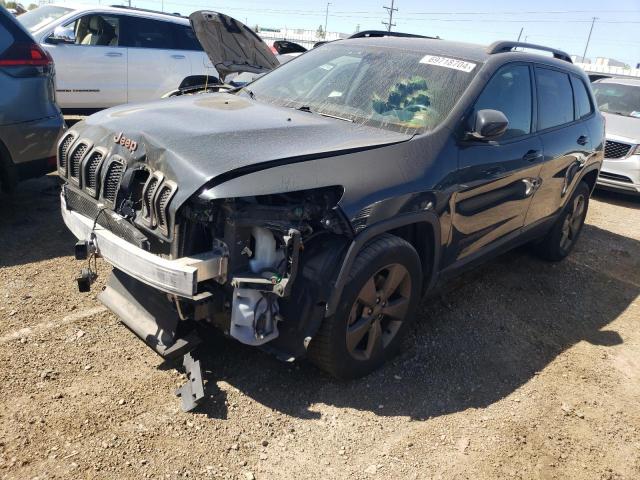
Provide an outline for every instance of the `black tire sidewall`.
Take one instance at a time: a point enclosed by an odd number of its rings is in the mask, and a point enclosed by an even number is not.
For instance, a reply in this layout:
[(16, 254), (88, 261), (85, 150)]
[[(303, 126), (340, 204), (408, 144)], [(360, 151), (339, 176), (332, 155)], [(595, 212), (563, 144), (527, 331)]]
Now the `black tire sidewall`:
[[(588, 211), (590, 192), (589, 186), (582, 181), (576, 188), (565, 209), (559, 218), (550, 235), (548, 247), (550, 256), (554, 259), (562, 259), (569, 255), (576, 244), (582, 232), (586, 216)], [(585, 201), (583, 217), (581, 221), (580, 229), (567, 249), (561, 248), (562, 228), (567, 216), (571, 213), (575, 198), (581, 194), (584, 195)]]
[[(364, 262), (358, 257), (354, 263), (354, 267), (341, 296), (341, 300), (332, 319), (334, 323), (331, 333), (330, 344), (331, 342), (334, 368), (334, 374), (340, 378), (357, 378), (368, 374), (379, 367), (389, 358), (395, 355), (402, 344), (402, 340), (413, 318), (420, 299), (422, 277), (420, 259), (414, 248), (406, 242), (396, 244), (373, 257), (371, 261)], [(366, 360), (358, 360), (349, 353), (346, 343), (346, 332), (349, 315), (352, 307), (364, 283), (382, 268), (393, 263), (402, 264), (408, 271), (412, 281), (410, 302), (406, 317), (396, 335), (379, 356)], [(366, 259), (367, 247), (363, 249)]]

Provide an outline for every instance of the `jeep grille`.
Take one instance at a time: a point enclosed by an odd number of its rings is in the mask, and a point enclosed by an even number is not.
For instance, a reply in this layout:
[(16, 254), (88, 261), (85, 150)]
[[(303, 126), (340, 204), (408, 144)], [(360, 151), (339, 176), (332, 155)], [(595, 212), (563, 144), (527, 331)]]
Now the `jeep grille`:
[(85, 189), (94, 196), (96, 195), (98, 183), (98, 172), (104, 156), (101, 152), (97, 151), (92, 152), (89, 157), (85, 165), (83, 176), (83, 184)]
[(84, 143), (79, 143), (73, 152), (70, 157), (69, 168), (69, 177), (79, 180), (80, 169), (80, 165), (83, 158), (88, 149), (88, 145)]
[(68, 134), (59, 144), (58, 155), (59, 169), (62, 175), (66, 176), (67, 160), (69, 149), (74, 140), (74, 136), (72, 134)]
[(112, 159), (108, 166), (105, 174), (102, 195), (103, 199), (114, 204), (120, 186), (120, 182), (124, 171), (124, 165), (118, 159)]

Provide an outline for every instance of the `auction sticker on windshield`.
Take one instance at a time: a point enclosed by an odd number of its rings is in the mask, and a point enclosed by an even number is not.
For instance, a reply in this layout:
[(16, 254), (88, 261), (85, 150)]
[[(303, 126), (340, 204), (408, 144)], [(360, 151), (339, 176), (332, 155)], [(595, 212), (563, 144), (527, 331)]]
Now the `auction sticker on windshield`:
[(420, 63), (439, 66), (452, 69), (463, 71), (467, 73), (471, 72), (475, 68), (476, 64), (474, 63), (456, 59), (447, 57), (429, 55), (425, 55), (420, 61)]

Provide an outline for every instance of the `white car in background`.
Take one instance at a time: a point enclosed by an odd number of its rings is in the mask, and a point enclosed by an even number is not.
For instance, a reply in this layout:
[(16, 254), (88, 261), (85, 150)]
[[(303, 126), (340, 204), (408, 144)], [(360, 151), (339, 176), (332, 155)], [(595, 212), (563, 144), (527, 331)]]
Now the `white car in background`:
[(606, 78), (592, 83), (592, 87), (598, 107), (606, 119), (606, 133), (605, 156), (602, 168), (597, 181), (598, 186), (608, 189), (640, 194), (640, 79), (614, 78)]
[(56, 85), (57, 101), (64, 113), (85, 114), (120, 104), (158, 99), (167, 92), (183, 86), (190, 86), (217, 81), (218, 74), (196, 37), (187, 17), (121, 6), (111, 6), (49, 4), (23, 14), (18, 19), (53, 57), (56, 67)]

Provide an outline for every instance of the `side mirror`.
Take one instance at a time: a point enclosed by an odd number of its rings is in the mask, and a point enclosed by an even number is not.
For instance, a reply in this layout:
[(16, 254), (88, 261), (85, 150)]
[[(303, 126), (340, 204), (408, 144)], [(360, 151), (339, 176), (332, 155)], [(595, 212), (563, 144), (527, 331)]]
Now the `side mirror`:
[(496, 110), (484, 109), (476, 112), (472, 122), (472, 126), (471, 131), (467, 134), (472, 138), (483, 140), (493, 140), (498, 138), (504, 134), (508, 128), (509, 122), (506, 116), (500, 111)]
[(71, 27), (57, 26), (54, 30), (53, 34), (47, 38), (47, 42), (53, 44), (76, 44), (76, 37), (74, 29)]

